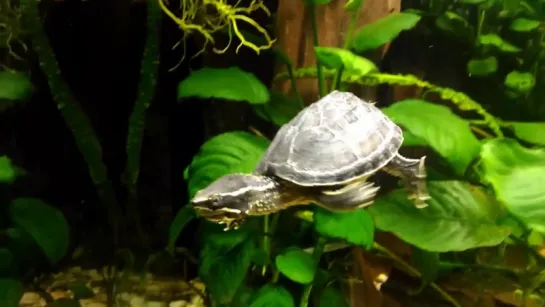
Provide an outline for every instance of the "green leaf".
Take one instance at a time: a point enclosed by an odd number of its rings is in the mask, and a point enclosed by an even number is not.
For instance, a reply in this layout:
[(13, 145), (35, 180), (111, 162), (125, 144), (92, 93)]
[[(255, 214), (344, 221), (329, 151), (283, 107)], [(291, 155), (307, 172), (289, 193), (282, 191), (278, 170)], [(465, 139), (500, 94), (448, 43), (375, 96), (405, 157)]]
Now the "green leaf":
[(0, 70), (0, 99), (11, 100), (22, 100), (28, 98), (32, 91), (33, 86), (31, 82), (27, 76), (22, 73), (9, 71), (5, 70)]
[(253, 109), (256, 114), (263, 119), (269, 121), (273, 123), (279, 127), (287, 123), (299, 113), (302, 109), (300, 104), (296, 99), (278, 92), (271, 92), (271, 99), (268, 103), (259, 105), (254, 105)]
[(536, 29), (540, 26), (540, 22), (536, 20), (534, 20), (523, 18), (517, 18), (511, 23), (510, 28), (512, 31), (521, 32), (528, 32), (532, 31)]
[(515, 135), (520, 139), (530, 143), (537, 144), (545, 147), (545, 133), (543, 133), (545, 130), (545, 122), (536, 122), (532, 123), (528, 122), (506, 122), (513, 127)]
[(281, 286), (274, 284), (267, 284), (260, 289), (257, 293), (255, 297), (249, 307), (295, 307), (295, 303), (293, 298), (287, 290)]
[(15, 166), (14, 166), (9, 157), (5, 156), (0, 156), (0, 182), (3, 183), (13, 183), (17, 176), (25, 172), (23, 172), (23, 171)]
[(496, 34), (484, 34), (486, 35), (481, 35), (478, 40), (480, 45), (487, 46), (491, 46), (496, 48), (500, 51), (508, 53), (514, 53), (519, 52), (522, 50), (520, 48), (514, 45), (513, 45), (506, 41)]
[(280, 272), (293, 281), (303, 284), (308, 284), (312, 282), (316, 273), (317, 265), (314, 261), (311, 255), (296, 247), (292, 247), (285, 250), (275, 258), (276, 267)]
[(348, 0), (344, 7), (346, 11), (354, 13), (359, 12), (364, 2), (364, 0)]
[(506, 87), (519, 93), (525, 94), (531, 91), (535, 85), (535, 79), (532, 73), (528, 72), (512, 71), (506, 77), (504, 83)]
[(455, 13), (450, 11), (446, 11), (446, 12), (437, 17), (435, 21), (435, 24), (439, 29), (449, 33), (452, 33), (458, 36), (465, 36), (467, 40), (469, 37), (475, 35), (471, 33), (471, 26), (466, 19)]
[(329, 68), (336, 69), (343, 68), (346, 73), (354, 77), (363, 77), (369, 73), (378, 71), (378, 69), (373, 62), (363, 57), (361, 57), (347, 50), (333, 47), (315, 47), (316, 56), (319, 62)]
[(268, 88), (258, 79), (253, 74), (243, 71), (237, 67), (223, 68), (216, 68), (206, 67), (193, 72), (178, 85), (178, 98), (196, 97), (203, 98), (213, 98), (237, 101), (246, 101), (252, 104), (263, 104), (270, 100)]
[(73, 293), (74, 297), (75, 300), (92, 298), (96, 295), (93, 291), (85, 282), (81, 281), (73, 281), (68, 284), (68, 289)]
[(411, 257), (412, 257), (412, 261), (415, 266), (421, 274), (422, 284), (424, 286), (434, 281), (437, 277), (439, 272), (440, 262), (440, 257), (439, 253), (435, 252), (431, 252), (421, 249), (417, 247), (413, 247)]
[(81, 305), (79, 301), (74, 299), (62, 297), (53, 301), (48, 304), (48, 307), (81, 307)]
[(493, 56), (482, 59), (473, 59), (468, 62), (467, 69), (470, 76), (486, 76), (494, 73), (497, 71), (498, 65), (496, 57)]
[(9, 307), (18, 307), (21, 299), (24, 293), (23, 284), (19, 281), (14, 279), (4, 278), (0, 278), (0, 302), (2, 302), (2, 306)]
[(408, 192), (404, 189), (397, 190), (377, 199), (374, 205), (369, 207), (368, 211), (373, 215), (377, 228), (381, 230), (391, 232), (408, 243), (428, 251), (436, 252), (459, 251), (486, 246), (493, 246), (501, 243), (510, 233), (510, 228), (505, 226), (497, 225), (497, 221), (505, 214), (500, 206), (491, 196), (486, 194), (484, 190), (460, 181), (430, 181), (427, 187), (432, 198), (428, 202), (429, 206), (424, 209), (417, 209), (408, 198)]
[(61, 212), (55, 208), (38, 199), (32, 198), (16, 198), (10, 205), (8, 209), (10, 219), (14, 224), (23, 229), (31, 235), (43, 251), (51, 264), (55, 264), (61, 260), (68, 251), (69, 243), (69, 225)]
[(242, 229), (232, 231), (212, 234), (205, 237), (204, 246), (201, 250), (200, 255), (199, 277), (204, 281), (214, 300), (221, 304), (227, 304), (232, 301), (234, 296), (245, 277), (247, 271), (250, 266), (254, 252), (256, 247), (252, 236)]
[(429, 145), (433, 149), (449, 162), (455, 171), (459, 174), (464, 174), (465, 170), (474, 158), (478, 156), (480, 150), (481, 144), (471, 131), (469, 123), (456, 115), (448, 107), (433, 104), (420, 99), (406, 99), (381, 110), (396, 123), (402, 126), (407, 130), (420, 139), (425, 140)]
[(254, 170), (263, 154), (269, 145), (270, 141), (246, 132), (239, 131), (235, 131), (218, 135), (212, 138), (202, 145), (199, 152), (193, 159), (191, 163), (186, 169), (184, 173), (185, 180), (188, 180), (189, 197), (192, 198), (198, 190), (202, 189), (218, 178), (231, 173), (250, 173)]
[(327, 287), (325, 290), (320, 293), (319, 299), (319, 303), (318, 307), (328, 307), (332, 306), (339, 307), (348, 307), (349, 303), (347, 299), (340, 290), (337, 289), (332, 287)]
[(180, 209), (171, 224), (169, 228), (169, 233), (168, 250), (174, 253), (175, 244), (180, 234), (183, 230), (186, 225), (196, 217), (196, 215), (193, 206), (187, 205)]
[(0, 278), (0, 302), (2, 302), (2, 306), (9, 307), (19, 307), (19, 303), (23, 297), (24, 291), (23, 284), (19, 281), (14, 279), (8, 278)]
[(304, 0), (305, 5), (312, 5), (316, 6), (321, 5), (326, 5), (330, 3), (332, 1), (330, 0)]
[(545, 191), (544, 187), (545, 177), (545, 149), (526, 149), (513, 139), (494, 139), (483, 145), (479, 167), (482, 180), (492, 186), (498, 199), (503, 202), (510, 212), (526, 223), (529, 227), (545, 233)]
[(458, 2), (465, 4), (481, 4), (486, 2), (490, 0), (461, 0)]
[(360, 209), (350, 212), (333, 212), (316, 206), (314, 217), (316, 231), (321, 234), (333, 238), (338, 238), (343, 239), (350, 243), (369, 249), (372, 245), (374, 238), (374, 225), (373, 220), (369, 213), (364, 209)]
[(0, 248), (0, 274), (4, 273), (12, 267), (14, 258), (13, 252), (10, 249), (1, 247), (3, 248)]
[(398, 12), (396, 13), (392, 13), (385, 17), (365, 26), (356, 32), (353, 39), (352, 46), (357, 52), (360, 52), (371, 49), (375, 49), (394, 39), (403, 31), (412, 29), (418, 23), (422, 16), (410, 13)]

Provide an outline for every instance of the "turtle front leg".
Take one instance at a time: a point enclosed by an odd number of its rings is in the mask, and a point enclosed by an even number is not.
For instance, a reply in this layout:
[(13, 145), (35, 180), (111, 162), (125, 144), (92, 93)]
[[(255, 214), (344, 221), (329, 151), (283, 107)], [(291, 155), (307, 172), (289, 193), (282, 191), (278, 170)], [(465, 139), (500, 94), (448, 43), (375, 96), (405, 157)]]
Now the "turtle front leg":
[(348, 185), (347, 185), (337, 190), (322, 190), (314, 196), (314, 201), (321, 206), (331, 211), (351, 211), (371, 205), (373, 202), (379, 189), (379, 187), (374, 186), (372, 182), (359, 181)]
[(409, 199), (415, 200), (415, 207), (420, 209), (428, 206), (426, 201), (431, 198), (428, 193), (426, 180), (427, 176), (425, 168), (425, 156), (419, 159), (412, 159), (404, 157), (397, 153), (397, 155), (388, 163), (384, 169), (387, 172), (406, 181), (405, 185), (409, 193)]

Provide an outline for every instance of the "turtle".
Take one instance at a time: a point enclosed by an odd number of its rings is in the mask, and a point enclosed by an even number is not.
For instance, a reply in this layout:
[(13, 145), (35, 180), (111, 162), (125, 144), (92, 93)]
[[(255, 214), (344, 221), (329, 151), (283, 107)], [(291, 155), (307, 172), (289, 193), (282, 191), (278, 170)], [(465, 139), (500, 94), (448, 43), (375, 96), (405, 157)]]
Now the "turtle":
[(292, 119), (281, 127), (278, 131), (251, 174), (238, 173), (225, 175), (196, 193), (191, 202), (198, 215), (212, 222), (225, 225), (224, 230), (239, 228), (242, 223), (248, 216), (265, 215), (280, 211), (292, 206), (314, 204), (335, 212), (346, 212), (366, 207), (372, 204), (380, 187), (367, 179), (382, 169), (392, 175), (403, 179), (410, 198), (418, 209), (427, 207), (426, 201), (430, 198), (426, 184), (425, 155), (418, 159), (404, 157), (398, 152), (404, 140), (402, 129), (397, 125), (372, 103), (365, 101), (352, 93), (335, 90), (303, 109)]

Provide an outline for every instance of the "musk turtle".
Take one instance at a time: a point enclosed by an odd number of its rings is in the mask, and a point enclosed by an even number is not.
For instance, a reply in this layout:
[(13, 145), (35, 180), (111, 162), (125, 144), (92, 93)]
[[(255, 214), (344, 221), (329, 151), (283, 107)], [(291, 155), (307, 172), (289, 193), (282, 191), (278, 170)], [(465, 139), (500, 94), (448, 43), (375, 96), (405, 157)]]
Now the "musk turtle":
[(226, 225), (225, 229), (238, 228), (247, 216), (264, 215), (279, 211), (291, 206), (314, 203), (332, 211), (348, 211), (372, 205), (379, 188), (367, 179), (378, 171), (383, 170), (404, 180), (409, 193), (409, 198), (414, 199), (416, 208), (424, 208), (429, 197), (426, 185), (425, 156), (418, 159), (409, 159), (397, 153), (403, 142), (402, 130), (378, 108), (349, 92), (334, 91), (307, 107), (289, 122), (281, 127), (252, 174), (230, 174), (222, 177), (196, 193), (191, 203), (199, 215), (213, 222)]

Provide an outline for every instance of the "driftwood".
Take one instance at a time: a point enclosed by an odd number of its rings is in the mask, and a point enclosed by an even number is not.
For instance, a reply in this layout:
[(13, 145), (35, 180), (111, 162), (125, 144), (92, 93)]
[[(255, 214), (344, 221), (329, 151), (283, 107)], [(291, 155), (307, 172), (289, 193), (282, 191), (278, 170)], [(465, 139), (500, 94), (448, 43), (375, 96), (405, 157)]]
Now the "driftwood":
[[(303, 1), (280, 0), (277, 13), (277, 43), (276, 47), (282, 50), (292, 59), (294, 66), (298, 68), (315, 65), (316, 60), (312, 38), (312, 23), (310, 13), (305, 7)], [(319, 46), (342, 47), (348, 26), (349, 17), (344, 8), (346, 1), (334, 0), (329, 5), (317, 6), (316, 13), (318, 28)], [(366, 0), (363, 6), (356, 29), (375, 21), (393, 12), (400, 10), (400, 0)], [(318, 97), (318, 86), (316, 80), (312, 79), (298, 80), (298, 86), (305, 103), (315, 101)], [(285, 80), (275, 82), (274, 89), (286, 93), (291, 92), (291, 84)], [(379, 62), (389, 46), (385, 45), (376, 52), (373, 60)], [(365, 98), (373, 100), (375, 95), (371, 92), (365, 91)], [(283, 71), (284, 67), (279, 65), (277, 71)]]

